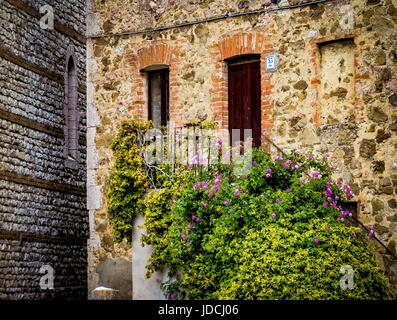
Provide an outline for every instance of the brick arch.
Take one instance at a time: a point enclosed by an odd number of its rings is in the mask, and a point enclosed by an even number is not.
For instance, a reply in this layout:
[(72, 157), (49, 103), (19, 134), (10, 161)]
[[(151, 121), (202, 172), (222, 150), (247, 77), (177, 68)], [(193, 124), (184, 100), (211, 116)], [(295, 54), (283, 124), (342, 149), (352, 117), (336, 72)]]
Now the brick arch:
[(182, 61), (180, 59), (180, 48), (177, 41), (172, 44), (162, 41), (153, 41), (150, 44), (141, 48), (136, 51), (132, 51), (128, 59), (128, 63), (132, 66), (132, 70), (137, 76), (137, 80), (135, 81), (131, 90), (136, 95), (133, 99), (133, 109), (135, 110), (135, 114), (140, 117), (141, 120), (147, 120), (147, 107), (148, 100), (146, 92), (147, 88), (147, 79), (144, 71), (153, 66), (160, 65), (165, 65), (169, 66), (169, 102), (170, 120), (174, 122), (176, 126), (182, 126), (183, 110), (182, 102), (179, 101), (178, 94), (180, 81), (178, 75)]
[(150, 66), (155, 65), (171, 65), (173, 60), (177, 58), (177, 49), (168, 44), (163, 42), (158, 42), (150, 45), (146, 47), (139, 49), (137, 53), (137, 57), (138, 69), (141, 70)]
[(258, 33), (240, 33), (232, 36), (228, 36), (219, 42), (218, 46), (220, 54), (219, 59), (221, 61), (237, 56), (241, 55), (252, 54), (261, 54), (265, 50), (267, 45), (265, 35)]
[(272, 93), (274, 86), (271, 80), (273, 74), (265, 72), (265, 56), (274, 51), (271, 39), (274, 29), (274, 25), (270, 25), (267, 29), (262, 32), (243, 32), (232, 35), (227, 35), (221, 38), (219, 42), (215, 44), (211, 47), (211, 55), (215, 65), (215, 72), (212, 76), (211, 105), (214, 114), (213, 118), (219, 128), (228, 129), (228, 70), (226, 60), (237, 56), (251, 54), (261, 54), (261, 127), (262, 133), (271, 136), (274, 125), (274, 120), (272, 114), (274, 103), (272, 97)]

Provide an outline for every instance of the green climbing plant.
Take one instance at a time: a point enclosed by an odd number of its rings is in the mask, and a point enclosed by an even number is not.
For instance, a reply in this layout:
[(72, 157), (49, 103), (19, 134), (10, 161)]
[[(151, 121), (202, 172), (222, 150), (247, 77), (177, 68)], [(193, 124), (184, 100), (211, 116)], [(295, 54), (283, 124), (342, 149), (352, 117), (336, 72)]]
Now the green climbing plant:
[[(245, 176), (235, 174), (235, 164), (218, 164), (206, 167), (199, 163), (192, 166), (179, 166), (171, 178), (160, 175), (162, 189), (150, 191), (147, 174), (142, 156), (142, 144), (137, 141), (136, 130), (146, 131), (152, 127), (152, 123), (141, 123), (130, 121), (122, 124), (118, 135), (111, 146), (117, 156), (110, 179), (108, 197), (108, 211), (111, 224), (118, 239), (131, 239), (133, 218), (139, 213), (145, 214), (145, 232), (141, 240), (144, 245), (150, 245), (154, 248), (147, 265), (147, 278), (165, 267), (169, 269), (168, 278), (160, 285), (168, 299), (389, 299), (390, 295), (388, 280), (371, 253), (372, 247), (367, 244), (367, 236), (349, 222), (351, 213), (343, 208), (344, 203), (354, 196), (349, 186), (333, 179), (333, 175), (337, 169), (330, 164), (327, 156), (320, 158), (293, 151), (287, 155), (275, 154), (268, 145), (253, 149), (252, 168)], [(347, 289), (341, 285), (343, 274), (340, 269), (349, 265), (353, 271), (353, 278)], [(170, 173), (165, 165), (161, 172)]]

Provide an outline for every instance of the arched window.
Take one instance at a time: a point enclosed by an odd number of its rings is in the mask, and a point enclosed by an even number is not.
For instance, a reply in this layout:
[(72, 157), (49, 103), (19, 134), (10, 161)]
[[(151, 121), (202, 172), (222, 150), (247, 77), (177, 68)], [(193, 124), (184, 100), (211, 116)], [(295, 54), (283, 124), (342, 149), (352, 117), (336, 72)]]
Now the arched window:
[(67, 56), (67, 67), (65, 79), (66, 106), (65, 110), (66, 120), (66, 124), (65, 133), (67, 153), (67, 159), (75, 161), (78, 159), (78, 112), (77, 108), (78, 96), (78, 87), (77, 66), (74, 58), (72, 54)]

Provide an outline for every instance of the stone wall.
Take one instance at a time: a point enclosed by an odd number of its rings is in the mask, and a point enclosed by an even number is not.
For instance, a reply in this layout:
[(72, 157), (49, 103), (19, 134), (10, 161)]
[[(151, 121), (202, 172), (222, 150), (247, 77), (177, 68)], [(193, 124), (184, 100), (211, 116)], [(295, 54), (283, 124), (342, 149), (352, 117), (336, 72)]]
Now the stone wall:
[[(63, 75), (65, 71), (65, 55), (67, 48), (70, 44), (75, 47), (77, 59), (80, 83), (84, 83), (85, 79), (85, 46), (82, 46), (80, 42), (56, 30), (47, 30), (41, 29), (38, 19), (32, 19), (31, 15), (19, 9), (15, 9), (15, 6), (11, 4), (6, 0), (1, 0), (0, 4), (2, 11), (0, 22), (0, 35), (3, 46), (12, 52), (48, 70), (54, 71), (60, 75)], [(57, 19), (57, 15), (62, 12), (66, 13), (67, 1), (46, 1), (49, 5), (54, 2), (58, 4), (54, 9), (54, 18)], [(84, 22), (84, 6), (80, 12), (79, 19), (80, 23)], [(74, 16), (69, 16), (69, 22), (74, 20)], [(82, 34), (85, 34), (84, 29), (82, 29)], [(85, 2), (80, 0), (80, 4)], [(42, 1), (43, 5), (46, 2)], [(73, 9), (78, 11), (78, 8)]]
[[(88, 216), (86, 208), (86, 69), (85, 63), (86, 46), (83, 40), (85, 33), (85, 2), (81, 0), (69, 1), (40, 1), (0, 0), (0, 229), (0, 299), (85, 299), (87, 295), (87, 260)], [(75, 161), (66, 158), (65, 153), (67, 143), (64, 132), (66, 124), (65, 110), (66, 102), (65, 78), (67, 53), (73, 51), (78, 74), (78, 103), (79, 121), (78, 128), (80, 157)], [(40, 7), (47, 4), (53, 7), (55, 19), (55, 29), (40, 29)], [(41, 289), (40, 280), (43, 275), (40, 270), (45, 264), (54, 268), (54, 289)]]
[[(87, 285), (86, 266), (87, 254), (85, 246), (80, 244), (54, 244), (32, 241), (25, 241), (21, 243), (16, 240), (6, 240), (0, 239), (0, 266), (1, 270), (0, 285), (0, 299), (12, 299), (35, 300), (39, 299), (76, 300), (82, 300), (86, 298), (86, 289)], [(43, 275), (39, 269), (44, 265), (51, 265), (54, 269), (54, 286), (55, 290), (42, 290), (39, 285), (40, 279)]]
[[(0, 80), (3, 83), (0, 89), (0, 102), (4, 110), (14, 114), (23, 116), (46, 125), (63, 130), (65, 123), (65, 118), (63, 113), (64, 95), (64, 86), (60, 83), (37, 74), (0, 57)], [(85, 111), (86, 97), (85, 93), (79, 91), (79, 102), (78, 102), (80, 117), (79, 134), (84, 136), (86, 129), (86, 113)]]
[[(287, 6), (308, 3), (308, 0), (281, 0), (277, 6), (270, 1), (132, 0), (122, 2), (92, 0), (88, 23), (92, 35), (133, 32), (122, 36), (95, 37), (90, 40), (91, 49), (88, 76), (92, 81), (92, 91), (87, 98), (95, 113), (91, 139), (97, 162), (89, 177), (100, 201), (92, 208), (91, 221), (97, 247), (91, 253), (92, 273), (99, 263), (111, 257), (131, 258), (129, 246), (115, 244), (106, 215), (106, 201), (105, 192), (113, 159), (109, 146), (120, 122), (135, 116), (143, 120), (147, 118), (147, 80), (142, 68), (155, 64), (168, 64), (170, 69), (170, 118), (179, 126), (195, 119), (216, 121), (219, 128), (228, 128), (227, 64), (224, 60), (238, 55), (255, 53), (261, 55), (261, 112), (262, 132), (267, 135), (280, 147), (286, 151), (294, 148), (323, 155), (328, 151), (336, 162), (345, 183), (350, 184), (360, 205), (359, 219), (367, 226), (374, 226), (376, 235), (396, 254), (397, 228), (396, 196), (397, 188), (397, 118), (396, 114), (397, 100), (397, 0), (338, 0), (295, 8)], [(221, 19), (161, 31), (137, 32), (142, 30), (190, 22), (222, 15)], [(277, 72), (265, 72), (265, 55), (278, 51), (280, 60)], [(397, 293), (395, 263), (387, 255), (381, 261), (393, 282), (393, 290)], [(231, 17), (226, 15), (258, 9), (274, 9), (274, 11)]]

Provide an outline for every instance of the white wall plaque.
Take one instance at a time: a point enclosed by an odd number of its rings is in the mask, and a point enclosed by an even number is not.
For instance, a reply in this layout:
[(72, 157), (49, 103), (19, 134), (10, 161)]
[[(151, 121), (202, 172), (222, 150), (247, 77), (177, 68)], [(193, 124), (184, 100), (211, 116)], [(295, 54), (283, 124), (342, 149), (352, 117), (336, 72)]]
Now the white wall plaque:
[(279, 60), (279, 56), (278, 52), (270, 54), (269, 54), (265, 56), (265, 71), (268, 72), (272, 72), (277, 71)]

